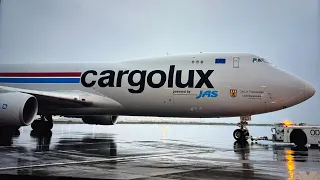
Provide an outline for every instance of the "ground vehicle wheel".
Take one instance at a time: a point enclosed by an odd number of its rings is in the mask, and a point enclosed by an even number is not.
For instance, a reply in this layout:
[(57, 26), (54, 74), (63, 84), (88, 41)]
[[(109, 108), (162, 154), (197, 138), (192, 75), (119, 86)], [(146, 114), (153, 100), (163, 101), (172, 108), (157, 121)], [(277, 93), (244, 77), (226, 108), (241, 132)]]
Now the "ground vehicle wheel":
[(290, 142), (294, 143), (297, 146), (305, 146), (307, 143), (307, 137), (303, 130), (299, 129), (295, 129), (291, 132), (290, 137)]

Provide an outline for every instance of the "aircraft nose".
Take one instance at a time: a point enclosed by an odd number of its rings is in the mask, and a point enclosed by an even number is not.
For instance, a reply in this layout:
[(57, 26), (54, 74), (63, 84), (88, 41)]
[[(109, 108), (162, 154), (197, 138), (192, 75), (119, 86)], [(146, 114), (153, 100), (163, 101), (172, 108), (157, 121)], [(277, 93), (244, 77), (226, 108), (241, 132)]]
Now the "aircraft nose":
[(315, 93), (315, 88), (308, 83), (306, 81), (305, 86), (304, 93), (305, 97), (305, 101), (306, 100), (312, 97)]

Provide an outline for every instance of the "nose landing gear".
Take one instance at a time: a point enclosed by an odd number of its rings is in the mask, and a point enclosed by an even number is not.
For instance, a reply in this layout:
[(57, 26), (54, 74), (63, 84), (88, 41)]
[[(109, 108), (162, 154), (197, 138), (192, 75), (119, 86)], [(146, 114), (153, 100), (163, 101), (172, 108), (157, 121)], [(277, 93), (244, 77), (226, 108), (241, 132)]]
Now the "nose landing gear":
[(251, 117), (247, 118), (249, 117), (240, 117), (240, 121), (237, 125), (241, 128), (240, 129), (236, 129), (233, 133), (233, 136), (236, 141), (241, 142), (247, 141), (250, 137), (249, 131), (246, 126), (248, 125), (248, 122), (247, 121), (251, 119)]

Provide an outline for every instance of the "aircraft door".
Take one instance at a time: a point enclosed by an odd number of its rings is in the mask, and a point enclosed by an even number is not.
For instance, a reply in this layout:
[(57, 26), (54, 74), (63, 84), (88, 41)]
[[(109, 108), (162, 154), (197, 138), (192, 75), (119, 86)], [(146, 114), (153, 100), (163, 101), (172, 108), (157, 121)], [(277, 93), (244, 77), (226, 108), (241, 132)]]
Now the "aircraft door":
[[(164, 106), (166, 108), (172, 108), (169, 106), (172, 106), (174, 101), (173, 96), (173, 90), (169, 88), (170, 89), (161, 89), (161, 92), (158, 93), (158, 97), (160, 95), (161, 99), (160, 101), (161, 101), (162, 106)], [(159, 94), (163, 94), (161, 95)]]
[(182, 114), (187, 114), (191, 115), (193, 114), (197, 114), (199, 111), (198, 103), (199, 103), (197, 99), (195, 98), (196, 94), (193, 94), (190, 90), (184, 89), (186, 90), (180, 90), (176, 89), (173, 93), (173, 98), (175, 107), (175, 111), (176, 111)]
[(262, 98), (264, 105), (264, 111), (267, 112), (269, 104), (271, 103), (271, 92), (269, 92), (267, 86), (262, 86), (263, 88), (264, 94), (263, 92)]
[(233, 57), (233, 68), (239, 68), (239, 66), (240, 58), (238, 57)]
[[(281, 104), (278, 100), (277, 102), (277, 98), (276, 94), (266, 87), (265, 90), (265, 99), (266, 105), (265, 107), (267, 112), (277, 110), (280, 106), (281, 108)], [(284, 109), (288, 107), (282, 107)]]

